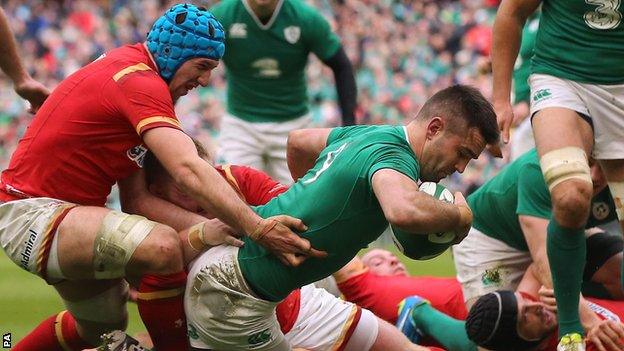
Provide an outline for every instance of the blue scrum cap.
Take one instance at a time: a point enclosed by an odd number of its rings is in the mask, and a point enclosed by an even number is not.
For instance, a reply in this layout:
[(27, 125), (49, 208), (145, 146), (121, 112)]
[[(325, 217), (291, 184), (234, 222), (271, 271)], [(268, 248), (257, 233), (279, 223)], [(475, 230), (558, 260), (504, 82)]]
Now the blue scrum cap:
[(220, 22), (206, 9), (190, 4), (178, 4), (168, 9), (165, 14), (155, 21), (147, 37), (147, 46), (154, 58), (163, 79), (168, 82), (183, 63), (189, 59), (201, 57), (220, 61), (225, 51), (225, 31)]

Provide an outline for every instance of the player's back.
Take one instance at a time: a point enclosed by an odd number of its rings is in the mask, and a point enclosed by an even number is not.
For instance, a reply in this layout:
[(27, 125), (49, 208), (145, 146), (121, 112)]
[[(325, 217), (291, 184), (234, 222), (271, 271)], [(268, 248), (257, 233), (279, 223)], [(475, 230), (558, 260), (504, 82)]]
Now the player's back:
[(141, 95), (129, 95), (128, 91), (133, 89), (132, 85), (155, 84), (144, 89), (166, 94), (171, 102), (166, 83), (161, 79), (142, 44), (115, 49), (74, 73), (62, 82), (52, 93), (35, 116), (19, 143), (8, 168), (2, 175), (3, 189), (1, 200), (11, 200), (28, 196), (45, 196), (86, 205), (103, 205), (112, 185), (118, 180), (126, 177), (138, 169), (145, 151), (139, 135), (141, 123), (132, 119), (150, 113), (149, 109), (138, 112), (132, 103), (140, 103)]
[(278, 300), (284, 297), (289, 291), (328, 276), (346, 264), (357, 252), (379, 236), (388, 225), (380, 205), (372, 190), (372, 176), (378, 169), (394, 167), (414, 180), (418, 180), (419, 164), (407, 141), (403, 127), (385, 126), (363, 127), (337, 128), (330, 134), (328, 145), (318, 158), (315, 166), (286, 192), (270, 201), (267, 205), (255, 208), (256, 212), (264, 217), (280, 214), (287, 214), (301, 219), (310, 229), (300, 235), (310, 241), (313, 247), (328, 252), (329, 256), (322, 259), (309, 259), (297, 268), (284, 266), (279, 260), (254, 242), (247, 240), (245, 246), (238, 252), (242, 273), (255, 290), (266, 298)]

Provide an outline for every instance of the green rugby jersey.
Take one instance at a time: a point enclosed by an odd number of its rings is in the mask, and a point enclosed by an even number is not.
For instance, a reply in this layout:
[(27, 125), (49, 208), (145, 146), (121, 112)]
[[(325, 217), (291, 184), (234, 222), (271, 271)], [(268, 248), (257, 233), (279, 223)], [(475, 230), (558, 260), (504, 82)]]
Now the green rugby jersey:
[(309, 229), (300, 235), (310, 241), (313, 247), (328, 252), (328, 257), (321, 259), (310, 258), (298, 267), (287, 267), (262, 247), (248, 238), (244, 238), (245, 244), (239, 251), (238, 259), (243, 275), (254, 291), (267, 300), (278, 301), (287, 296), (292, 290), (330, 275), (342, 267), (386, 229), (388, 223), (372, 188), (372, 176), (376, 171), (387, 168), (397, 170), (417, 182), (420, 166), (406, 139), (405, 129), (401, 126), (356, 126), (352, 127), (335, 128), (329, 135), (327, 145), (318, 158), (314, 167), (310, 170), (286, 192), (273, 199), (265, 205), (253, 208), (261, 217), (286, 214), (302, 219)]
[[(543, 177), (536, 149), (532, 149), (507, 166), (503, 170), (468, 197), (467, 201), (473, 212), (473, 222), (472, 226), (486, 235), (501, 241), (514, 248), (523, 251), (528, 251), (528, 247), (518, 219), (519, 215), (550, 219), (552, 208), (550, 194)], [(588, 228), (603, 224), (616, 219), (615, 207), (607, 187), (592, 199), (592, 209), (587, 224)]]
[(514, 66), (513, 77), (514, 105), (524, 101), (529, 102), (530, 100), (530, 88), (528, 82), (528, 78), (530, 74), (531, 66), (531, 58), (534, 53), (535, 40), (539, 24), (539, 12), (529, 18), (523, 30), (521, 46), (520, 47), (518, 56)]
[(601, 84), (624, 84), (624, 26), (622, 22), (622, 13), (624, 9), (621, 1), (601, 0), (543, 0), (542, 14), (536, 41), (535, 52), (532, 62), (532, 73), (540, 73), (584, 83)]
[(322, 60), (328, 59), (336, 53), (340, 46), (339, 38), (331, 31), (329, 24), (316, 10), (300, 0), (280, 0), (271, 19), (263, 25), (244, 0), (223, 0), (211, 9), (216, 18), (222, 23), (226, 31), (226, 49), (223, 59), (226, 69), (227, 87), (227, 110), (231, 114), (249, 122), (278, 122), (296, 118), (308, 113), (308, 101), (305, 72), (310, 51)]

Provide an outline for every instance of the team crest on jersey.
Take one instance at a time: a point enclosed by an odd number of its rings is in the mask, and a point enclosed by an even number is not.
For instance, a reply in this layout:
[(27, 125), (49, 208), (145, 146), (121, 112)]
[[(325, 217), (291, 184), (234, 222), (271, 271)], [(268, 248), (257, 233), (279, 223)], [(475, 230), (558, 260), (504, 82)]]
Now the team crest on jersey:
[(299, 40), (301, 32), (300, 27), (296, 26), (289, 26), (284, 29), (284, 34), (285, 38), (289, 43), (294, 44)]
[(247, 31), (246, 24), (244, 23), (233, 23), (230, 27), (229, 32), (229, 34), (228, 32), (230, 38), (237, 38), (241, 39), (243, 38), (247, 38)]
[(131, 160), (135, 162), (138, 166), (142, 168), (143, 166), (143, 162), (146, 154), (148, 150), (145, 146), (141, 144), (133, 147), (127, 150), (127, 157)]
[(598, 220), (602, 220), (606, 219), (609, 215), (610, 211), (608, 204), (604, 202), (597, 202), (592, 205), (592, 215)]

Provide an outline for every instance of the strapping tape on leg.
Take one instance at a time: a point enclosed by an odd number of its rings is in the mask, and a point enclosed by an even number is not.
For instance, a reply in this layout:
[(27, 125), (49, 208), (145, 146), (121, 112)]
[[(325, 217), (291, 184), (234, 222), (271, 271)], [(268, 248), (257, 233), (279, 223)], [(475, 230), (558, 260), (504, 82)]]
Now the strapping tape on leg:
[(139, 245), (154, 227), (157, 224), (141, 216), (133, 215), (129, 215), (121, 212), (111, 211), (105, 216), (100, 229), (96, 237), (94, 248), (94, 270), (96, 279), (111, 279), (125, 277), (125, 267), (136, 249)]
[(567, 180), (576, 179), (590, 183), (592, 183), (589, 166), (586, 154), (581, 148), (575, 147), (567, 147), (551, 151), (543, 155), (540, 160), (540, 163), (543, 175), (550, 192), (557, 185)]

